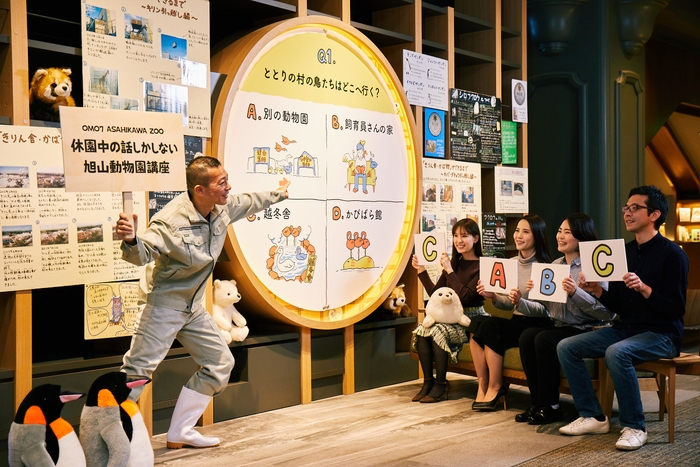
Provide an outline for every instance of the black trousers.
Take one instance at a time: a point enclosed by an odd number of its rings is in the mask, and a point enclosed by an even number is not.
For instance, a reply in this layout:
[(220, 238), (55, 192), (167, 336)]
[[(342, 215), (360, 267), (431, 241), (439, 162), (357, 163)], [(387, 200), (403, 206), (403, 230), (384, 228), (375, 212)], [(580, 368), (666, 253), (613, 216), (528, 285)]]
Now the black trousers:
[(520, 356), (527, 379), (528, 386), (531, 394), (531, 404), (539, 407), (550, 405), (555, 405), (559, 403), (560, 366), (556, 350), (558, 343), (564, 339), (585, 332), (577, 328), (570, 326), (560, 327), (539, 327), (529, 328), (523, 331), (519, 340)]

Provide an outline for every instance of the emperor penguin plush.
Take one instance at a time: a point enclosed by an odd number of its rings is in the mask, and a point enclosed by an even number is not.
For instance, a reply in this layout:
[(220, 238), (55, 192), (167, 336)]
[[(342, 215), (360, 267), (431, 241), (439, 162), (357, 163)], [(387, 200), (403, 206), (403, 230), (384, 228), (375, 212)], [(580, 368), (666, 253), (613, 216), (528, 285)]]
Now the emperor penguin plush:
[(127, 411), (123, 406), (132, 388), (146, 384), (151, 380), (147, 378), (129, 380), (124, 372), (111, 372), (100, 376), (93, 383), (88, 393), (86, 403), (81, 414), (80, 440), (89, 467), (139, 467), (153, 464), (153, 452), (145, 425), (136, 405), (126, 404)]
[(8, 444), (9, 467), (86, 467), (86, 460), (77, 435), (70, 424), (60, 416), (64, 403), (82, 398), (86, 394), (61, 390), (60, 385), (50, 384), (45, 384), (33, 388), (24, 399), (20, 405), (9, 431)]

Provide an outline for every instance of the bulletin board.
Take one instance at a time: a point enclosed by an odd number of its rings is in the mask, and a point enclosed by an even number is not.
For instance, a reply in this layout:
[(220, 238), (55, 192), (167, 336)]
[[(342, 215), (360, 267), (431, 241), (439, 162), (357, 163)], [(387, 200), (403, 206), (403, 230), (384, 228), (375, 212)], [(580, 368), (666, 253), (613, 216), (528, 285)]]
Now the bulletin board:
[[(2, 232), (2, 247), (0, 251), (0, 266), (3, 291), (25, 290), (99, 282), (132, 280), (140, 277), (141, 269), (121, 260), (120, 241), (116, 234), (116, 222), (122, 209), (122, 197), (120, 192), (67, 192), (62, 150), (62, 137), (59, 129), (54, 128), (2, 125), (0, 131), (0, 226)], [(134, 198), (134, 212), (145, 219), (145, 206), (143, 192), (136, 192)]]

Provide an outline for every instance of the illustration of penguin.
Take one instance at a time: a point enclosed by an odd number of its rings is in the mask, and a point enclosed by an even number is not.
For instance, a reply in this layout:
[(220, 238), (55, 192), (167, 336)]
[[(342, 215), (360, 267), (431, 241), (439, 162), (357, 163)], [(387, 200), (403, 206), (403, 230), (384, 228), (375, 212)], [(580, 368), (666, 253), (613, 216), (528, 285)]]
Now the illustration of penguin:
[(60, 385), (50, 384), (45, 384), (33, 388), (24, 399), (20, 405), (9, 431), (8, 444), (9, 467), (55, 466), (62, 467), (86, 467), (86, 460), (77, 435), (70, 424), (60, 416), (65, 403), (81, 398), (86, 394), (68, 391), (61, 391)]
[[(131, 389), (149, 383), (150, 379), (144, 377), (136, 380), (128, 380), (126, 374), (122, 372), (110, 372), (102, 375), (95, 380), (91, 386), (87, 396), (86, 404), (81, 413), (80, 442), (83, 447), (87, 463), (90, 467), (125, 466), (147, 465), (137, 459), (150, 455), (144, 449), (143, 436), (149, 437), (142, 419), (134, 418), (120, 405), (126, 401)], [(141, 452), (130, 460), (133, 448), (138, 448)], [(153, 465), (153, 453), (148, 439), (150, 453), (151, 465)], [(137, 442), (132, 447), (132, 440), (137, 432)], [(135, 408), (128, 405), (130, 412)]]

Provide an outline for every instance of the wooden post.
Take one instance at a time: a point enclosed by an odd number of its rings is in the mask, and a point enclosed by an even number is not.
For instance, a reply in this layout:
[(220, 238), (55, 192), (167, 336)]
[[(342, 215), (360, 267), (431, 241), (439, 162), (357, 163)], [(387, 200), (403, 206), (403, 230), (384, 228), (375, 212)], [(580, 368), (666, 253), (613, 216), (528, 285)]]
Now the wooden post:
[(0, 92), (2, 98), (0, 104), (3, 108), (0, 115), (9, 115), (12, 119), (12, 125), (29, 125), (29, 85), (28, 52), (27, 15), (26, 0), (12, 0), (3, 3), (5, 7), (9, 2), (9, 19), (0, 24), (0, 33), (10, 36), (9, 52), (0, 61), (0, 80), (3, 88)]
[(343, 386), (343, 394), (346, 395), (355, 393), (355, 358), (354, 335), (354, 325), (350, 325), (344, 328), (344, 363)]
[(351, 20), (350, 9), (350, 0), (341, 0), (341, 14), (340, 19), (344, 22), (349, 24)]
[[(201, 418), (201, 426), (213, 425), (214, 421), (214, 397), (210, 401)], [(211, 275), (207, 282), (206, 288), (205, 299), (205, 309), (210, 311), (213, 310), (213, 281)]]
[(306, 404), (312, 402), (312, 373), (311, 350), (311, 328), (307, 327), (301, 327), (301, 347), (300, 364), (301, 382), (301, 403)]
[(297, 16), (300, 17), (308, 16), (308, 5), (307, 0), (298, 0), (297, 3)]
[(145, 386), (139, 398), (137, 403), (147, 429), (150, 436), (153, 436), (153, 413), (152, 408), (153, 394), (152, 383)]
[[(32, 290), (0, 293), (0, 366), (14, 370), (14, 407), (16, 411), (20, 403), (32, 388)], [(0, 81), (3, 85), (1, 105), (10, 112), (1, 111), (0, 115), (10, 115), (13, 125), (29, 125), (29, 106), (28, 102), (29, 92), (27, 13), (26, 0), (11, 0), (3, 3), (5, 7), (9, 3), (9, 16), (0, 27), (0, 33), (8, 35), (10, 39), (9, 52), (0, 63)]]
[(0, 366), (15, 370), (14, 383), (14, 407), (16, 411), (24, 398), (32, 388), (32, 290), (16, 291), (0, 294), (0, 340), (2, 344), (0, 358)]

